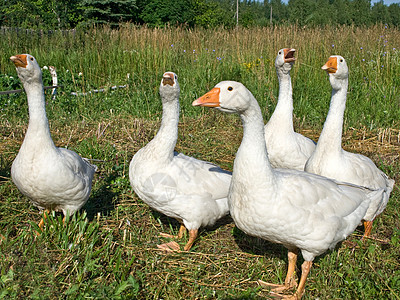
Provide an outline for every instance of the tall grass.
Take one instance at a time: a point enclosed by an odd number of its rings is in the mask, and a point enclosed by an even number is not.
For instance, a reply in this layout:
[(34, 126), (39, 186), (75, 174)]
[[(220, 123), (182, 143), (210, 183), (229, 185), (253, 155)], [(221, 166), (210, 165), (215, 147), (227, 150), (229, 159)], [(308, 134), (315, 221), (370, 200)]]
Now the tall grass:
[[(12, 54), (28, 52), (36, 57), (41, 65), (55, 65), (67, 92), (74, 90), (84, 92), (96, 87), (129, 83), (129, 95), (120, 95), (121, 101), (108, 103), (103, 100), (84, 99), (81, 114), (91, 101), (100, 101), (104, 111), (127, 112), (131, 115), (152, 116), (159, 108), (159, 103), (152, 100), (157, 98), (159, 80), (163, 72), (169, 70), (177, 73), (181, 84), (183, 113), (189, 116), (200, 112), (190, 106), (191, 101), (221, 80), (235, 80), (243, 82), (257, 97), (268, 119), (274, 108), (277, 97), (277, 82), (274, 65), (274, 60), (279, 49), (285, 47), (297, 48), (297, 61), (292, 72), (295, 114), (305, 125), (322, 126), (328, 108), (331, 89), (325, 73), (320, 68), (332, 54), (340, 54), (347, 60), (350, 70), (350, 85), (346, 116), (346, 126), (356, 127), (365, 126), (371, 128), (396, 126), (400, 117), (399, 103), (400, 87), (400, 33), (398, 29), (379, 26), (364, 28), (351, 27), (329, 28), (302, 28), (295, 26), (287, 26), (231, 30), (215, 29), (211, 30), (174, 28), (153, 29), (128, 24), (116, 30), (106, 27), (93, 29), (86, 32), (57, 33), (42, 36), (10, 32), (0, 40), (0, 49), (3, 54), (0, 58), (0, 73), (16, 74), (8, 59)], [(68, 99), (72, 107), (76, 107), (76, 99)]]
[[(398, 162), (400, 150), (400, 59), (400, 33), (397, 29), (378, 26), (367, 28), (348, 27), (312, 29), (289, 26), (231, 30), (213, 30), (173, 28), (153, 29), (126, 24), (119, 29), (95, 28), (86, 32), (56, 33), (51, 36), (10, 32), (0, 38), (0, 90), (20, 88), (13, 65), (8, 58), (16, 53), (29, 53), (35, 56), (41, 66), (56, 65), (62, 87), (54, 101), (47, 95), (47, 111), (53, 139), (56, 145), (73, 149), (85, 157), (96, 159), (100, 170), (95, 176), (91, 197), (83, 209), (63, 224), (61, 214), (50, 214), (41, 237), (34, 233), (41, 215), (17, 189), (10, 179), (10, 166), (18, 151), (26, 130), (28, 114), (25, 93), (0, 97), (0, 299), (204, 299), (260, 299), (269, 297), (268, 291), (259, 288), (256, 281), (283, 282), (287, 266), (286, 250), (281, 246), (247, 236), (236, 228), (229, 216), (210, 229), (203, 229), (191, 251), (165, 255), (156, 250), (156, 244), (166, 242), (158, 236), (159, 232), (177, 233), (178, 223), (153, 211), (132, 192), (128, 178), (129, 162), (135, 152), (148, 142), (158, 130), (161, 110), (158, 88), (163, 73), (169, 70), (178, 73), (181, 89), (181, 104), (182, 110), (177, 151), (218, 164), (231, 170), (234, 156), (241, 139), (241, 124), (237, 117), (191, 107), (191, 102), (221, 80), (231, 79), (243, 82), (254, 94), (261, 104), (266, 119), (272, 114), (277, 100), (278, 86), (273, 60), (281, 47), (297, 48), (297, 61), (292, 72), (294, 90), (295, 124), (298, 130), (317, 140), (328, 109), (331, 89), (326, 74), (320, 68), (333, 53), (346, 57), (350, 70), (350, 86), (346, 111), (343, 144), (346, 149), (370, 156), (392, 179), (400, 180), (400, 166)], [(386, 209), (374, 223), (372, 239), (361, 243), (362, 227), (335, 250), (317, 258), (307, 283), (305, 299), (399, 299), (400, 289), (400, 195), (397, 184)], [(70, 91), (85, 92), (105, 86), (106, 93), (71, 96)], [(47, 70), (43, 70), (45, 85), (52, 84)], [(126, 85), (126, 89), (108, 90), (111, 85)]]

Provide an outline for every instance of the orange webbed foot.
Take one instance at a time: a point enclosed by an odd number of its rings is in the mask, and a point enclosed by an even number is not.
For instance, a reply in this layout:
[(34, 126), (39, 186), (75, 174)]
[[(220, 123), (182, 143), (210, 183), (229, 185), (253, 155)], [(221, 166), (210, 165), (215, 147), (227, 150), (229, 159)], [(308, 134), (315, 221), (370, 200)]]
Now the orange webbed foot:
[(180, 251), (180, 247), (178, 243), (174, 241), (168, 243), (166, 243), (159, 245), (156, 246), (161, 250), (168, 252), (178, 252)]

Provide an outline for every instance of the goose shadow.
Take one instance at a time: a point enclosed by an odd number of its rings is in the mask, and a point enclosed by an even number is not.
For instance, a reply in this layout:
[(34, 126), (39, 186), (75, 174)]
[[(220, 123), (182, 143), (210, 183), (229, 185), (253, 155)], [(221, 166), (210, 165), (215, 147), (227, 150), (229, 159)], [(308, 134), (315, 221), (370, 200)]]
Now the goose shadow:
[(13, 160), (14, 159), (7, 159), (2, 155), (0, 155), (0, 184), (2, 184), (4, 182), (11, 180), (11, 167)]
[(258, 255), (266, 257), (276, 257), (282, 260), (287, 261), (287, 249), (280, 244), (273, 243), (268, 241), (261, 238), (251, 236), (241, 231), (236, 225), (233, 229), (233, 236), (236, 243), (239, 248), (244, 252), (251, 254)]
[(109, 215), (111, 211), (115, 210), (115, 207), (119, 204), (118, 196), (117, 198), (118, 193), (113, 190), (112, 186), (113, 184), (119, 176), (117, 171), (113, 171), (104, 178), (102, 178), (101, 172), (98, 174), (96, 174), (94, 180), (101, 180), (100, 186), (96, 187), (96, 184), (92, 189), (91, 194), (88, 200), (82, 209), (86, 211), (88, 220), (91, 221), (100, 213), (101, 215), (105, 216)]
[[(162, 230), (167, 230), (165, 229), (170, 228), (173, 232), (177, 233), (179, 230), (181, 224), (175, 219), (167, 216), (153, 209), (151, 209), (151, 213), (154, 219), (159, 221), (160, 222), (162, 226)], [(199, 231), (199, 235), (205, 234), (203, 233), (206, 232), (212, 232), (218, 229), (219, 228), (224, 226), (233, 222), (229, 214), (225, 216), (217, 220), (217, 221), (214, 225), (205, 227), (200, 227)]]

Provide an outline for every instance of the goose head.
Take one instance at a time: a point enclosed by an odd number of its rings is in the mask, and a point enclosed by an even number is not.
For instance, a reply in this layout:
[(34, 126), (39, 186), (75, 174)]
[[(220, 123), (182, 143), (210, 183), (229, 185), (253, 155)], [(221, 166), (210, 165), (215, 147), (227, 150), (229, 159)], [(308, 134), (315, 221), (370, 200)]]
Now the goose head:
[(294, 55), (296, 50), (292, 48), (284, 48), (279, 50), (277, 56), (275, 60), (275, 66), (278, 72), (281, 71), (285, 73), (289, 73), (296, 59), (295, 59)]
[(13, 62), (16, 67), (16, 69), (18, 76), (23, 83), (35, 82), (41, 82), (42, 80), (42, 72), (40, 67), (38, 63), (34, 57), (32, 55), (28, 54), (18, 54), (20, 55), (11, 56), (10, 59)]
[(346, 61), (345, 60), (342, 56), (336, 55), (334, 55), (329, 57), (328, 61), (322, 67), (322, 69), (326, 71), (328, 73), (330, 81), (331, 84), (333, 89), (339, 89), (342, 85), (343, 81), (348, 79), (349, 72)]
[(253, 98), (250, 91), (241, 83), (233, 81), (223, 81), (219, 83), (210, 91), (194, 101), (191, 105), (195, 106), (214, 107), (224, 112), (231, 113), (238, 113), (240, 114), (247, 110), (251, 104), (250, 98), (251, 100)]
[(176, 74), (172, 72), (165, 72), (163, 75), (161, 82), (159, 91), (163, 102), (168, 102), (175, 101), (179, 99), (180, 89), (178, 81), (178, 78)]

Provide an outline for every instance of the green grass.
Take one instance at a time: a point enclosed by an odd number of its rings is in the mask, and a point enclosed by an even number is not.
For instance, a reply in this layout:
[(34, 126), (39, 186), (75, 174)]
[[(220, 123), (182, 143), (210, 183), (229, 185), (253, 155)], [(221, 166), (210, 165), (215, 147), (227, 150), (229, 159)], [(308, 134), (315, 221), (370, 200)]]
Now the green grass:
[[(191, 102), (223, 79), (241, 80), (260, 101), (266, 120), (273, 111), (277, 99), (278, 87), (273, 62), (279, 47), (296, 47), (298, 59), (292, 72), (294, 89), (295, 127), (304, 134), (317, 140), (329, 106), (330, 86), (326, 75), (320, 68), (331, 54), (341, 54), (347, 59), (351, 74), (343, 144), (345, 149), (367, 155), (392, 178), (399, 182), (400, 63), (398, 50), (393, 50), (400, 41), (399, 30), (384, 27), (362, 28), (344, 27), (335, 32), (331, 28), (303, 29), (294, 26), (262, 29), (217, 30), (147, 29), (128, 25), (120, 30), (100, 29), (63, 36), (10, 35), (0, 39), (0, 48), (3, 54), (0, 58), (0, 90), (20, 88), (15, 71), (8, 57), (14, 54), (27, 52), (33, 54), (41, 65), (56, 65), (62, 87), (55, 101), (47, 95), (47, 111), (53, 138), (57, 146), (67, 147), (86, 157), (94, 159), (99, 168), (94, 181), (91, 197), (83, 209), (63, 224), (61, 214), (50, 215), (41, 236), (35, 234), (40, 216), (38, 211), (17, 189), (10, 179), (10, 166), (22, 142), (27, 125), (28, 115), (25, 94), (0, 96), (0, 233), (5, 237), (0, 242), (0, 298), (10, 299), (103, 299), (255, 299), (268, 298), (268, 291), (260, 289), (256, 283), (258, 279), (276, 283), (283, 281), (286, 274), (287, 253), (284, 247), (247, 236), (236, 228), (228, 216), (212, 228), (203, 229), (191, 252), (167, 254), (156, 251), (156, 245), (166, 240), (158, 236), (158, 232), (177, 233), (179, 227), (175, 221), (153, 211), (133, 193), (128, 180), (128, 167), (133, 154), (151, 140), (157, 131), (162, 113), (157, 89), (163, 72), (170, 70), (178, 74), (181, 87), (181, 104), (182, 110), (177, 150), (191, 156), (214, 162), (231, 171), (235, 153), (241, 141), (241, 124), (239, 118), (214, 111), (191, 107)], [(361, 244), (362, 227), (335, 249), (317, 258), (307, 283), (305, 299), (400, 299), (400, 193), (396, 184), (386, 210), (374, 223), (372, 239)], [(79, 97), (68, 95), (72, 91), (83, 91), (116, 84), (128, 84), (127, 88)], [(50, 85), (50, 75), (44, 70), (44, 82)], [(186, 245), (187, 236), (179, 245)]]
[[(169, 70), (178, 74), (182, 91), (182, 111), (187, 116), (199, 115), (199, 110), (190, 106), (191, 101), (208, 90), (221, 80), (236, 80), (242, 82), (255, 94), (268, 118), (274, 109), (277, 98), (277, 81), (274, 65), (274, 60), (279, 49), (285, 47), (295, 47), (297, 60), (292, 72), (295, 115), (304, 125), (321, 127), (328, 109), (331, 89), (327, 76), (321, 68), (331, 54), (339, 54), (346, 58), (350, 71), (349, 97), (346, 113), (346, 125), (352, 127), (366, 126), (370, 128), (398, 127), (400, 116), (399, 106), (400, 82), (400, 49), (396, 49), (400, 43), (399, 29), (382, 26), (367, 28), (352, 27), (304, 29), (296, 26), (231, 30), (216, 29), (212, 30), (194, 29), (190, 31), (178, 28), (152, 29), (127, 25), (117, 30), (107, 28), (91, 30), (87, 32), (77, 31), (69, 34), (56, 32), (52, 35), (25, 34), (12, 32), (5, 35), (0, 42), (1, 53), (0, 62), (0, 90), (16, 88), (18, 83), (13, 65), (8, 59), (11, 55), (28, 52), (36, 57), (40, 65), (53, 65), (57, 68), (60, 84), (64, 86), (59, 92), (66, 97), (59, 107), (69, 117), (79, 118), (83, 115), (91, 117), (125, 113), (131, 115), (146, 117), (154, 116), (159, 110), (159, 102), (156, 101), (161, 74)], [(125, 91), (79, 98), (68, 96), (71, 91), (86, 92), (94, 88), (124, 84), (130, 86)], [(0, 103), (7, 117), (19, 112), (24, 103), (18, 96), (1, 96)], [(44, 74), (46, 84), (50, 84), (50, 72), (45, 69)], [(25, 110), (18, 115), (25, 116)], [(15, 77), (10, 79), (4, 75)]]

